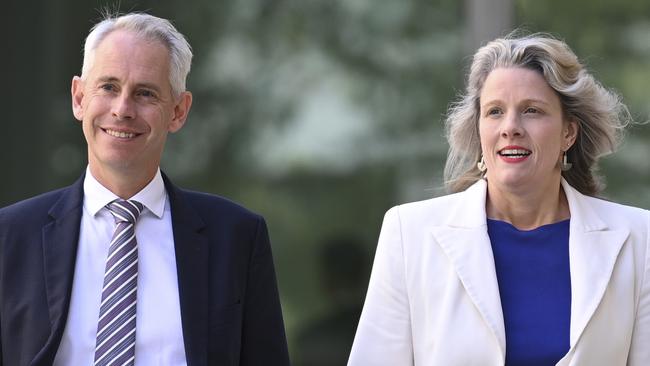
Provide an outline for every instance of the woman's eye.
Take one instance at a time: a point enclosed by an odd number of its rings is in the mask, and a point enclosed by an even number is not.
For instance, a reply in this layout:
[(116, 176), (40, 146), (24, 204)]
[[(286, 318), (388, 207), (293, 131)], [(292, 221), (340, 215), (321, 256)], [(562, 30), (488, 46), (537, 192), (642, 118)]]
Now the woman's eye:
[(524, 113), (537, 113), (539, 112), (538, 109), (537, 109), (533, 107), (529, 107), (525, 109)]
[(498, 108), (494, 108), (489, 110), (488, 110), (487, 114), (488, 116), (491, 115), (497, 115), (501, 114), (501, 110)]

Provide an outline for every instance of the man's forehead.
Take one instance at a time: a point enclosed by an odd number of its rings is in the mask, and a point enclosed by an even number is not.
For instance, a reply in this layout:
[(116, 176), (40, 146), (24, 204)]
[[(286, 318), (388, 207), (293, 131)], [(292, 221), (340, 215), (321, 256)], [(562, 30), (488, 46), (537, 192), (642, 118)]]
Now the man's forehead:
[(91, 67), (89, 71), (93, 79), (118, 82), (124, 82), (128, 81), (145, 84), (162, 84), (165, 80), (168, 84), (169, 66), (169, 53), (166, 47), (160, 42), (151, 42), (135, 34), (121, 31), (117, 31), (108, 35), (97, 47)]
[(161, 40), (154, 39), (130, 30), (115, 30), (106, 35), (100, 40), (95, 49), (95, 54), (99, 53), (116, 52), (121, 55), (121, 51), (130, 51), (124, 55), (129, 58), (132, 58), (138, 54), (150, 54), (154, 57), (161, 58), (159, 62), (169, 58), (169, 49)]
[(104, 41), (110, 38), (128, 38), (136, 40), (143, 42), (152, 43), (156, 43), (165, 46), (165, 44), (159, 39), (151, 35), (145, 33), (130, 29), (122, 28), (118, 28), (109, 31), (105, 33), (101, 39), (97, 44), (98, 46)]

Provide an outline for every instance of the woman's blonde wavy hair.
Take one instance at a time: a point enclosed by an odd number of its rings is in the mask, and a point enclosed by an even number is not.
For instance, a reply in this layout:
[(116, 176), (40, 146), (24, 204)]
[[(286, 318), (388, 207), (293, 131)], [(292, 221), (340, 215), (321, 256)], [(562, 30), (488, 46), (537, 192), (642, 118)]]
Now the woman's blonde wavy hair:
[(598, 158), (615, 151), (622, 139), (624, 129), (631, 121), (627, 107), (623, 104), (619, 95), (606, 89), (590, 75), (567, 44), (549, 35), (539, 33), (522, 36), (513, 34), (490, 42), (475, 53), (467, 81), (465, 93), (449, 107), (445, 123), (446, 136), (450, 146), (444, 172), (445, 186), (449, 192), (458, 192), (464, 190), (482, 177), (476, 165), (482, 155), (478, 127), (479, 118), (480, 94), (485, 81), (491, 71), (498, 68), (519, 67), (538, 71), (559, 96), (565, 117), (579, 124), (579, 132), (575, 143), (567, 153), (569, 162), (573, 164), (571, 170), (561, 172), (568, 183), (582, 193), (591, 196), (598, 195), (605, 186), (596, 172)]

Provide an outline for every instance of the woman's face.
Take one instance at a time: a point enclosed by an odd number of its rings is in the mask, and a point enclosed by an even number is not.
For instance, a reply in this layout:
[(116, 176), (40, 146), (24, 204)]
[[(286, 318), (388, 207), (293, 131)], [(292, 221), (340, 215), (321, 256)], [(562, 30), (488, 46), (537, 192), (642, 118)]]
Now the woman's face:
[(549, 189), (558, 184), (561, 173), (559, 163), (563, 152), (574, 143), (577, 131), (577, 123), (564, 120), (560, 98), (539, 72), (525, 68), (513, 67), (495, 69), (488, 75), (480, 95), (480, 106), (479, 129), (482, 151), (487, 168), (488, 183), (509, 191)]

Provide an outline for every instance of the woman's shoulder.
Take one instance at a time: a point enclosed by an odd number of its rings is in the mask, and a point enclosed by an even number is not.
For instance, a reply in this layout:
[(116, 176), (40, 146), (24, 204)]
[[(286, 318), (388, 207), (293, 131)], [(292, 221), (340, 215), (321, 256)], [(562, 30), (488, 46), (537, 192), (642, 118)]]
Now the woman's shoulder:
[(619, 230), (627, 232), (640, 240), (633, 240), (637, 242), (650, 243), (650, 211), (640, 208), (619, 203), (597, 197), (588, 196), (573, 192), (569, 196), (572, 221), (576, 220), (576, 224), (583, 226), (585, 230), (589, 231), (594, 230)]
[(628, 228), (633, 231), (647, 232), (650, 231), (650, 211), (640, 208), (614, 202), (603, 198), (584, 195), (571, 186), (565, 181), (563, 181), (563, 187), (568, 201), (572, 219), (576, 219), (588, 229), (595, 229), (607, 227), (611, 229), (618, 228)]
[(386, 214), (387, 219), (394, 217), (398, 219), (402, 224), (419, 225), (426, 225), (426, 226), (439, 224), (447, 221), (452, 217), (457, 216), (452, 212), (456, 212), (466, 205), (468, 193), (464, 192), (454, 193), (423, 200), (410, 202), (397, 205), (388, 210)]
[(401, 212), (419, 212), (433, 210), (437, 210), (442, 207), (449, 205), (454, 205), (461, 201), (466, 192), (459, 192), (457, 193), (447, 194), (423, 200), (415, 201), (399, 204), (391, 209), (397, 209)]
[(624, 204), (611, 201), (607, 199), (587, 196), (583, 196), (590, 208), (604, 220), (608, 222), (614, 222), (624, 224), (630, 224), (631, 226), (638, 227), (638, 225), (642, 224), (646, 226), (650, 223), (650, 211), (645, 209)]
[(626, 204), (613, 201), (607, 198), (601, 197), (584, 196), (586, 200), (590, 200), (591, 204), (598, 208), (603, 209), (615, 210), (617, 211), (626, 212), (635, 215), (641, 214), (642, 215), (650, 214), (650, 212), (646, 209)]

